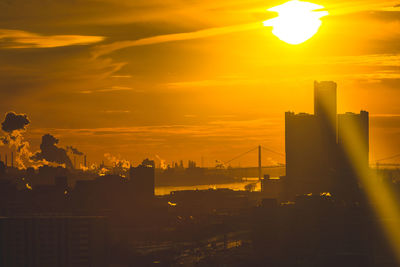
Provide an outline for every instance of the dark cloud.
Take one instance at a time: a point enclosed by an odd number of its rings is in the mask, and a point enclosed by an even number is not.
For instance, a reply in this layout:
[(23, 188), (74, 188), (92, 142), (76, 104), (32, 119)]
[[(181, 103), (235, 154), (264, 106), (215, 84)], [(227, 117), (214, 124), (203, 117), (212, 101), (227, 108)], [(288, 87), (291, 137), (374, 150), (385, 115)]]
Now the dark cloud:
[(59, 140), (57, 139), (53, 136), (49, 134), (46, 134), (42, 136), (42, 142), (40, 146), (41, 151), (36, 153), (32, 158), (34, 161), (45, 160), (51, 162), (60, 164), (64, 164), (68, 168), (72, 168), (72, 164), (70, 159), (67, 154), (66, 150), (57, 146)]
[(368, 17), (384, 21), (399, 21), (400, 19), (400, 11), (387, 11), (383, 10), (385, 11), (364, 12), (364, 13), (366, 17)]
[(7, 113), (4, 122), (2, 122), (2, 130), (8, 133), (10, 133), (16, 130), (22, 130), (26, 128), (24, 127), (30, 123), (30, 122), (26, 114), (16, 114), (16, 113), (12, 111)]
[(74, 155), (84, 155), (84, 153), (79, 151), (78, 149), (73, 147), (74, 146), (68, 146), (66, 147), (67, 151), (71, 151)]

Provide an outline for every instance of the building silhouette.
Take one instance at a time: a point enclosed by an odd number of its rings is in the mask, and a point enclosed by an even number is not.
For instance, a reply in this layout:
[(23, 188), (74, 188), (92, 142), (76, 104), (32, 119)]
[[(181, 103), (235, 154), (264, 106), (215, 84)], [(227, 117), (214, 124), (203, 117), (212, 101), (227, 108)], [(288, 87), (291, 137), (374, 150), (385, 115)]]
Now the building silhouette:
[[(285, 189), (288, 198), (296, 195), (312, 193), (333, 192), (343, 196), (354, 195), (357, 185), (357, 170), (355, 170), (349, 150), (357, 149), (357, 155), (361, 160), (363, 166), (357, 167), (368, 168), (369, 138), (369, 121), (368, 112), (362, 111), (358, 114), (353, 113), (337, 114), (337, 86), (335, 82), (330, 81), (314, 82), (314, 114), (287, 112), (285, 114), (286, 174), (286, 184)], [(353, 143), (362, 145), (354, 146)]]
[(36, 216), (0, 217), (0, 266), (71, 266), (109, 266), (108, 261), (108, 248), (107, 232), (108, 227), (106, 218), (102, 217), (86, 216), (43, 216)]
[(131, 167), (129, 171), (129, 179), (130, 177), (129, 185), (132, 189), (131, 193), (132, 192), (135, 197), (142, 199), (146, 199), (148, 200), (153, 198), (155, 194), (154, 192), (155, 186), (155, 170), (154, 161), (144, 160), (139, 166), (135, 167)]

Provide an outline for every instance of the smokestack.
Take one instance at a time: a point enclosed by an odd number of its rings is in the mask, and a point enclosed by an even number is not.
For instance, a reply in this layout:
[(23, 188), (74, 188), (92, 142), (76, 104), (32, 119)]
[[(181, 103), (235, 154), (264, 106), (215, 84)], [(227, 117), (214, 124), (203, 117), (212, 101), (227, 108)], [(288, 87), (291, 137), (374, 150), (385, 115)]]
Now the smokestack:
[(13, 169), (13, 160), (14, 156), (13, 155), (13, 150), (11, 153), (11, 166)]
[(7, 154), (5, 154), (5, 165), (7, 168)]
[(84, 166), (86, 169), (87, 166), (86, 155), (84, 155)]

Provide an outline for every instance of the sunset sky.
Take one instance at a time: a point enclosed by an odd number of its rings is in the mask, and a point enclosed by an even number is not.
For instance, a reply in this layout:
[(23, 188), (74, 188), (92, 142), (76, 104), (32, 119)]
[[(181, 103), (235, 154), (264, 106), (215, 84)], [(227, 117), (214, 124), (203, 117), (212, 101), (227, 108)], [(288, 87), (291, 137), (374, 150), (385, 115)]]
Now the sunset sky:
[[(43, 134), (49, 133), (60, 139), (59, 146), (73, 146), (86, 153), (89, 161), (101, 161), (105, 152), (138, 164), (145, 157), (166, 159), (167, 162), (192, 159), (199, 163), (202, 156), (207, 166), (215, 165), (215, 160), (225, 161), (260, 144), (280, 153), (284, 153), (284, 111), (313, 112), (313, 80), (332, 80), (338, 83), (338, 112), (358, 112), (362, 109), (370, 112), (370, 128), (371, 162), (400, 152), (400, 1), (321, 0), (309, 1), (325, 7), (329, 14), (321, 19), (323, 23), (316, 35), (301, 45), (291, 45), (279, 40), (263, 22), (277, 15), (266, 10), (287, 1), (222, 0), (218, 1), (201, 0), (0, 0), (0, 115), (10, 111), (27, 114), (31, 122), (25, 134), (33, 152), (37, 150)], [(263, 162), (264, 166), (285, 161), (281, 156), (265, 152)], [(257, 165), (255, 153), (240, 160), (241, 165)], [(1, 153), (8, 151), (3, 145)]]

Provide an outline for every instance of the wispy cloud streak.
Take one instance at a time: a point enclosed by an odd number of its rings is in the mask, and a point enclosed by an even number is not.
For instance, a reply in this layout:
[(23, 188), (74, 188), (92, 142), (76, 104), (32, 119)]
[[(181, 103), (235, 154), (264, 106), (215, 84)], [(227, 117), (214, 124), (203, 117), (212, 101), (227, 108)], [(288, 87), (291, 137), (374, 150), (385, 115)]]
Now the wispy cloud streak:
[(106, 92), (123, 91), (132, 91), (133, 89), (133, 88), (121, 86), (113, 86), (110, 88), (95, 90), (86, 90), (80, 91), (80, 93), (85, 94), (89, 94), (99, 92)]
[(140, 39), (134, 40), (120, 41), (108, 44), (100, 45), (95, 48), (93, 54), (95, 58), (106, 55), (118, 50), (130, 47), (150, 45), (169, 42), (178, 41), (189, 40), (209, 37), (232, 33), (242, 31), (250, 30), (258, 28), (263, 27), (262, 22), (257, 22), (253, 23), (245, 24), (223, 27), (211, 28), (190, 32), (159, 35)]
[(16, 49), (27, 48), (48, 48), (68, 46), (75, 45), (85, 45), (100, 42), (106, 38), (102, 36), (71, 35), (50, 35), (46, 36), (19, 30), (0, 29), (0, 48)]

